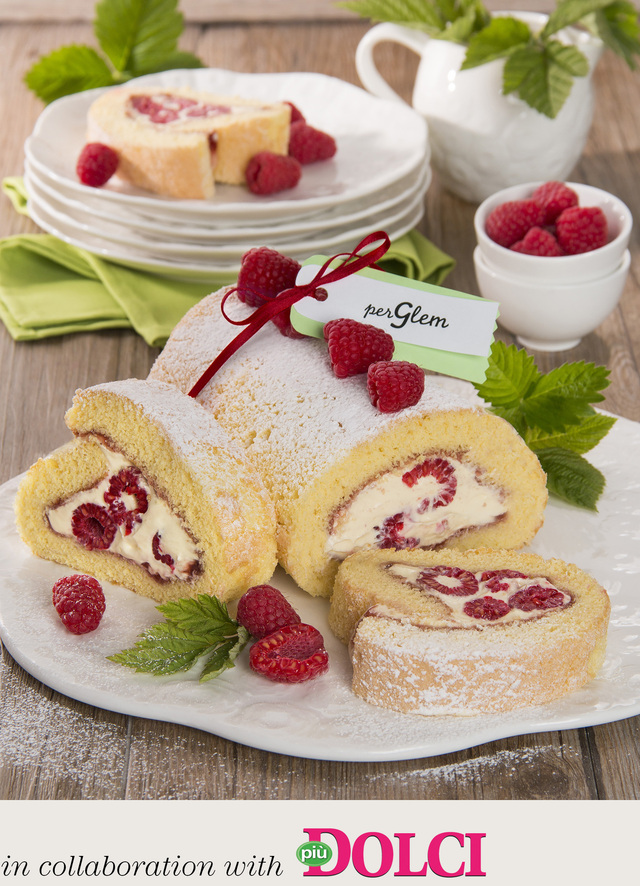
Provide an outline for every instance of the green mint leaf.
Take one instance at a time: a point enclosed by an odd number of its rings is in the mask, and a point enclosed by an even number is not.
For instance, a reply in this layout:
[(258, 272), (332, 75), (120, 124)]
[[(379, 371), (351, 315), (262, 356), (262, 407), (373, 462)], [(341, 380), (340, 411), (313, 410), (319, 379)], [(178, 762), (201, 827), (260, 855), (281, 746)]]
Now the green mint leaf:
[(185, 598), (168, 602), (157, 607), (158, 611), (171, 623), (182, 630), (206, 636), (212, 633), (237, 630), (237, 623), (229, 616), (227, 607), (216, 598), (209, 595), (201, 594), (194, 598)]
[(532, 37), (529, 27), (526, 23), (513, 18), (503, 17), (497, 17), (492, 19), (489, 25), (470, 38), (468, 48), (461, 69), (463, 70), (472, 68), (500, 58), (505, 58), (516, 49), (527, 45)]
[(540, 462), (547, 475), (547, 485), (550, 493), (573, 505), (596, 511), (596, 505), (605, 485), (605, 479), (602, 473), (577, 453), (558, 448), (543, 450), (537, 453)]
[(183, 29), (183, 17), (177, 10), (178, 0), (101, 0), (96, 7), (94, 31), (100, 46), (118, 72), (128, 72), (133, 76), (158, 69), (165, 58), (174, 52)]
[(545, 40), (560, 30), (576, 23), (598, 10), (609, 5), (612, 0), (559, 0), (555, 8), (551, 13), (540, 35), (541, 39)]
[(225, 670), (233, 667), (235, 660), (250, 639), (249, 632), (240, 625), (237, 636), (222, 643), (218, 646), (208, 658), (199, 678), (201, 682), (206, 682), (218, 676)]
[(542, 114), (552, 119), (556, 117), (570, 94), (573, 84), (573, 77), (562, 54), (561, 50), (568, 48), (554, 41), (546, 45), (532, 45), (513, 52), (505, 61), (503, 76), (503, 92), (507, 94), (516, 93), (520, 99)]
[(557, 448), (566, 449), (581, 454), (588, 452), (604, 438), (616, 421), (615, 417), (595, 413), (584, 418), (580, 424), (571, 426), (564, 430), (547, 432), (537, 428), (527, 429), (523, 435), (525, 441), (530, 448), (539, 453), (542, 449)]
[(494, 407), (502, 407), (508, 409), (518, 408), (540, 375), (533, 358), (523, 349), (519, 349), (514, 345), (506, 346), (503, 342), (496, 340), (492, 345), (489, 359), (489, 363), (484, 382), (474, 385), (479, 395)]
[(145, 69), (145, 73), (148, 74), (169, 70), (203, 68), (203, 63), (198, 57), (191, 53), (183, 51), (178, 51), (166, 56), (162, 61), (152, 66)]
[(541, 376), (530, 389), (523, 405), (523, 414), (530, 427), (537, 427), (547, 431), (563, 430), (570, 425), (578, 423), (587, 415), (592, 414), (591, 403), (601, 402), (604, 398), (600, 391), (609, 385), (609, 372), (605, 367), (579, 361), (565, 364)]
[(96, 51), (89, 47), (76, 45), (71, 45), (57, 49), (39, 59), (25, 75), (24, 80), (28, 88), (36, 94), (44, 103), (49, 103), (61, 97), (90, 89), (114, 85), (115, 81), (111, 71), (107, 64)]
[(174, 674), (189, 669), (207, 650), (208, 646), (201, 636), (193, 636), (173, 626), (171, 630), (166, 623), (158, 623), (142, 634), (133, 647), (108, 657), (112, 661), (134, 669), (139, 672), (146, 672), (158, 675)]
[(436, 3), (426, 3), (421, 0), (347, 0), (336, 5), (354, 12), (359, 15), (377, 22), (389, 22), (400, 24), (420, 30), (425, 30), (432, 34), (440, 32), (446, 25), (447, 19), (442, 16)]
[(630, 2), (614, 2), (599, 10), (593, 16), (594, 30), (607, 47), (623, 58), (631, 69), (635, 69), (637, 65), (634, 57), (640, 54), (640, 23), (637, 10)]
[(234, 666), (234, 660), (249, 640), (249, 633), (229, 616), (226, 606), (214, 597), (199, 595), (196, 599), (188, 598), (168, 602), (155, 608), (164, 615), (166, 620), (155, 624), (141, 635), (132, 647), (108, 657), (111, 661), (139, 671), (159, 675), (173, 674), (190, 669), (200, 658), (205, 657), (205, 664), (199, 680), (204, 682), (211, 679), (226, 669)]

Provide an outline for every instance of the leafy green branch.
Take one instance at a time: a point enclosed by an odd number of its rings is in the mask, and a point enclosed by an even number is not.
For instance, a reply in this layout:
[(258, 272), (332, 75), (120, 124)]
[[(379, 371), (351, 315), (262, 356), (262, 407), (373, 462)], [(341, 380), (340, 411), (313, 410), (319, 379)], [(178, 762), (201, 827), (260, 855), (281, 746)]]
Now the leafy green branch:
[(630, 0), (560, 0), (541, 31), (535, 32), (523, 20), (503, 14), (492, 16), (479, 0), (346, 0), (337, 4), (375, 22), (387, 21), (423, 31), (433, 38), (453, 41), (468, 47), (461, 68), (466, 70), (497, 60), (504, 60), (503, 94), (517, 94), (519, 98), (544, 115), (555, 119), (569, 95), (575, 78), (589, 74), (589, 61), (579, 47), (561, 42), (558, 33), (567, 27), (574, 26), (587, 30), (623, 59), (633, 70), (636, 66), (636, 56), (640, 54), (640, 23), (637, 9)]
[(609, 385), (609, 371), (604, 367), (582, 362), (567, 363), (547, 373), (541, 373), (530, 354), (496, 340), (492, 347), (488, 368), (484, 382), (475, 386), (480, 396), (490, 405), (491, 411), (509, 421), (537, 455), (546, 474), (549, 492), (572, 504), (596, 511), (597, 502), (605, 487), (605, 479), (601, 472), (582, 457), (605, 437), (615, 422), (615, 418), (598, 412), (590, 405), (605, 399), (601, 392)]
[(26, 84), (45, 104), (63, 96), (90, 89), (121, 84), (141, 75), (179, 68), (198, 68), (204, 65), (193, 53), (178, 50), (178, 41), (184, 27), (183, 15), (178, 11), (178, 0), (101, 0), (96, 4), (93, 28), (101, 52), (89, 46), (73, 44), (59, 48), (42, 57), (29, 69), (24, 78)]

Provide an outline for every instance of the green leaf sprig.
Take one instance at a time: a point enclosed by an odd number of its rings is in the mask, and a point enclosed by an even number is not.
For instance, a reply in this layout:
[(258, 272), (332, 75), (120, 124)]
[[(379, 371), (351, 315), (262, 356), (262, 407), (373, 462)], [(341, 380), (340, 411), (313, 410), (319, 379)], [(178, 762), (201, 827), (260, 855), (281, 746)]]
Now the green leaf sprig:
[(453, 41), (468, 46), (461, 68), (465, 70), (504, 58), (503, 94), (517, 94), (520, 99), (545, 116), (555, 118), (570, 94), (574, 79), (589, 74), (589, 61), (578, 48), (561, 42), (557, 33), (569, 26), (581, 27), (600, 38), (607, 47), (623, 58), (632, 70), (636, 67), (636, 56), (640, 54), (640, 23), (638, 11), (630, 0), (560, 0), (541, 31), (535, 32), (523, 21), (508, 15), (492, 16), (479, 0), (348, 0), (336, 4), (374, 21), (387, 21), (424, 31), (433, 38)]
[(615, 418), (597, 412), (591, 405), (605, 399), (601, 392), (609, 385), (609, 371), (604, 367), (582, 361), (565, 364), (546, 373), (540, 373), (533, 358), (521, 349), (496, 341), (492, 345), (485, 381), (474, 385), (478, 393), (490, 406), (491, 411), (510, 422), (537, 456), (546, 474), (549, 492), (569, 503), (591, 510), (597, 510), (597, 502), (605, 487), (605, 477), (582, 456), (604, 438), (615, 422)]
[(94, 33), (102, 52), (85, 45), (68, 45), (55, 50), (37, 61), (25, 75), (24, 80), (29, 89), (47, 104), (61, 97), (94, 88), (118, 85), (141, 75), (179, 68), (199, 68), (204, 64), (192, 53), (177, 50), (177, 45), (184, 26), (183, 17), (178, 10), (178, 0), (101, 0), (95, 6)]
[(199, 678), (201, 682), (208, 681), (234, 665), (235, 660), (250, 638), (248, 631), (229, 616), (227, 607), (216, 598), (204, 594), (194, 598), (186, 598), (160, 605), (156, 609), (165, 616), (165, 621), (157, 623), (141, 634), (134, 646), (108, 657), (112, 661), (141, 672), (157, 675), (169, 675), (188, 670), (204, 658), (204, 665)]

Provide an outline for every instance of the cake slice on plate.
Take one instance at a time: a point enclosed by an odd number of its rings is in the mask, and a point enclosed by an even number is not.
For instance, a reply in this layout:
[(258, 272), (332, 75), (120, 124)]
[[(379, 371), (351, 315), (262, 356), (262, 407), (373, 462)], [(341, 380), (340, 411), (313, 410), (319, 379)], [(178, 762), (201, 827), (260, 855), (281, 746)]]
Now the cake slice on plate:
[(353, 691), (368, 702), (407, 713), (458, 715), (499, 712), (550, 702), (582, 687), (595, 677), (604, 660), (610, 605), (606, 591), (591, 577), (572, 564), (523, 553), (482, 549), (466, 551), (381, 551), (355, 554), (346, 560), (339, 570), (330, 610), (330, 625), (335, 634), (349, 645), (353, 669)]
[(65, 419), (75, 439), (32, 466), (19, 487), (15, 505), (18, 528), (23, 539), (37, 555), (120, 585), (160, 602), (205, 593), (227, 601), (271, 577), (275, 566), (275, 525), (273, 505), (259, 477), (210, 414), (189, 397), (170, 386), (157, 382), (132, 379), (99, 385), (77, 392)]

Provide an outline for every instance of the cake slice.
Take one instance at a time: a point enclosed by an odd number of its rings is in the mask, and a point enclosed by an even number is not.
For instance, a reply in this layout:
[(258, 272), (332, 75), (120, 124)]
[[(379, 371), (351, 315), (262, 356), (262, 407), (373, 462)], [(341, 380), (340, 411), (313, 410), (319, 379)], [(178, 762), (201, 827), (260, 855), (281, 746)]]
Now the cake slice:
[(117, 174), (122, 180), (161, 195), (183, 199), (208, 199), (214, 194), (214, 181), (238, 185), (245, 182), (245, 169), (251, 157), (262, 151), (287, 154), (291, 111), (290, 105), (201, 93), (185, 88), (177, 89), (118, 87), (104, 93), (89, 107), (87, 141), (107, 144), (117, 152), (119, 160)]
[[(415, 406), (393, 413), (380, 413), (368, 398), (365, 376), (335, 378), (324, 341), (284, 337), (269, 323), (229, 359), (197, 397), (244, 450), (270, 492), (277, 512), (279, 561), (301, 588), (313, 595), (330, 596), (338, 566), (349, 555), (357, 550), (454, 547), (460, 549), (477, 547), (518, 548), (530, 541), (541, 526), (547, 499), (546, 478), (536, 457), (508, 422), (452, 394), (427, 377), (423, 396)], [(220, 314), (223, 290), (202, 300), (177, 324), (150, 375), (188, 392), (237, 330)]]
[(241, 452), (204, 408), (172, 387), (158, 382), (132, 379), (100, 385), (77, 392), (65, 419), (75, 438), (31, 467), (18, 489), (15, 506), (19, 533), (35, 554), (120, 585), (160, 602), (201, 594), (211, 594), (224, 601), (238, 597), (251, 586), (269, 580), (275, 567), (275, 523), (272, 503), (261, 481)]
[(577, 567), (557, 559), (544, 560), (537, 555), (480, 549), (467, 551), (379, 551), (352, 555), (340, 567), (330, 610), (330, 625), (335, 634), (349, 645), (353, 669), (352, 690), (367, 702), (407, 713), (461, 715), (498, 712), (550, 702), (582, 687), (596, 675), (604, 660), (610, 605), (606, 591), (592, 578)]

